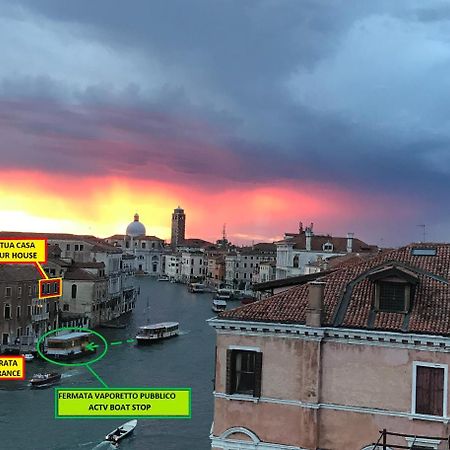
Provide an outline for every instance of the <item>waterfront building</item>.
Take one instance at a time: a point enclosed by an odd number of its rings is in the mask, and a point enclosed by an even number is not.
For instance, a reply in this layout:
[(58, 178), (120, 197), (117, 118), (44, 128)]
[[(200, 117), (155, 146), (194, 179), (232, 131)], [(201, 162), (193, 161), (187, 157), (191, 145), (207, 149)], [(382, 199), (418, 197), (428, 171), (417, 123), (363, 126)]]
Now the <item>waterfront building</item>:
[(108, 283), (105, 272), (105, 264), (102, 262), (88, 262), (86, 263), (74, 263), (69, 266), (65, 272), (63, 280), (63, 293), (60, 303), (60, 326), (72, 326), (95, 327), (114, 318), (114, 309), (116, 301), (114, 297), (109, 298), (107, 295), (108, 291)]
[(249, 247), (236, 248), (225, 256), (225, 281), (228, 286), (234, 288), (247, 289), (258, 279), (259, 269), (259, 264), (262, 262), (275, 261), (276, 255), (276, 246), (272, 243), (259, 243)]
[(165, 262), (165, 270), (164, 274), (168, 276), (170, 280), (177, 281), (177, 282), (181, 281), (181, 274), (182, 258), (180, 253), (174, 252), (164, 254)]
[(207, 260), (203, 251), (198, 250), (182, 251), (181, 254), (181, 282), (188, 283), (192, 281), (202, 281), (205, 279), (207, 270)]
[(163, 260), (164, 248), (164, 240), (154, 236), (147, 236), (145, 226), (140, 222), (138, 213), (136, 213), (133, 221), (127, 227), (126, 234), (116, 234), (105, 239), (106, 242), (117, 247), (120, 247), (124, 253), (134, 255), (134, 269), (137, 273), (144, 274), (142, 273), (158, 276), (164, 273)]
[(254, 281), (254, 283), (262, 283), (271, 281), (275, 280), (276, 276), (276, 261), (263, 261), (259, 263), (259, 269), (256, 274)]
[(375, 253), (379, 250), (376, 246), (367, 244), (359, 239), (355, 238), (353, 233), (348, 233), (346, 237), (335, 237), (328, 235), (315, 235), (313, 229), (313, 224), (304, 228), (302, 223), (299, 224), (299, 233), (286, 233), (283, 240), (276, 242), (276, 279), (281, 279), (293, 276), (301, 275), (320, 270), (320, 265), (315, 263), (319, 260), (325, 260), (331, 257), (343, 255), (350, 253)]
[[(214, 398), (215, 402), (213, 425), (211, 431), (212, 450), (258, 449), (263, 450), (372, 449), (383, 428), (400, 434), (390, 437), (390, 444), (416, 449), (442, 449), (448, 434), (448, 370), (450, 362), (450, 244), (412, 244), (399, 249), (380, 253), (366, 261), (344, 265), (331, 272), (297, 276), (297, 285), (264, 300), (222, 313), (208, 322), (217, 332)], [(414, 439), (414, 435), (435, 437)]]
[[(63, 276), (63, 294), (65, 285), (64, 274), (70, 269), (77, 272), (88, 269), (91, 263), (104, 263), (104, 275), (107, 285), (106, 302), (102, 301), (105, 311), (99, 316), (114, 319), (128, 312), (134, 308), (137, 295), (137, 291), (134, 285), (124, 287), (123, 282), (124, 273), (122, 259), (123, 252), (121, 248), (91, 235), (76, 235), (60, 233), (44, 233), (0, 232), (0, 236), (6, 238), (10, 237), (47, 238), (49, 246), (58, 246), (57, 260), (52, 263), (51, 258), (44, 268), (51, 275), (58, 273)], [(84, 303), (90, 303), (91, 307), (99, 301), (96, 294), (88, 298), (84, 298)], [(87, 315), (84, 320), (92, 320)], [(86, 263), (89, 266), (83, 267)]]
[(225, 278), (225, 254), (217, 254), (207, 255), (206, 259), (207, 261), (207, 270), (206, 279), (207, 283), (218, 288), (224, 284)]
[(185, 239), (185, 234), (186, 216), (183, 209), (179, 205), (174, 211), (172, 215), (171, 228), (171, 245), (174, 250), (179, 246), (182, 245)]
[(34, 344), (35, 336), (39, 336), (43, 330), (45, 333), (50, 317), (50, 310), (54, 305), (55, 302), (51, 299), (39, 301), (37, 292), (39, 275), (34, 265), (0, 264), (0, 348), (1, 352), (12, 348), (19, 345)]

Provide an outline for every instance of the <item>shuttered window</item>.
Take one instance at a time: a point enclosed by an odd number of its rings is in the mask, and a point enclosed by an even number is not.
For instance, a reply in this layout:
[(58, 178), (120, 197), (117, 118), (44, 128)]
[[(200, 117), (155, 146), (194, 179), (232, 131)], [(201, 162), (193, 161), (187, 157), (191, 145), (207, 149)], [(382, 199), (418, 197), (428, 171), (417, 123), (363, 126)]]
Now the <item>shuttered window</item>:
[(444, 369), (424, 366), (417, 366), (416, 371), (416, 397), (415, 412), (419, 414), (423, 414), (439, 416), (443, 416), (444, 386)]
[(241, 350), (227, 350), (226, 386), (226, 394), (242, 394), (257, 397), (261, 396), (262, 355), (261, 352)]

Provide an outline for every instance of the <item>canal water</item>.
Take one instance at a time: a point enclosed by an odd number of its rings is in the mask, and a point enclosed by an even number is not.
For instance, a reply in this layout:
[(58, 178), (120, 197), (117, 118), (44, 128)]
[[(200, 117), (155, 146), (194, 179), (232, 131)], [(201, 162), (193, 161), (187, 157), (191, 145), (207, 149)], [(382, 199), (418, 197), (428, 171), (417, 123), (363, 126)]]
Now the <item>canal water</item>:
[[(214, 315), (211, 309), (212, 294), (190, 294), (184, 285), (161, 282), (147, 278), (140, 278), (138, 282), (141, 290), (136, 309), (127, 320), (127, 329), (98, 329), (108, 342), (133, 338), (138, 326), (148, 322), (175, 321), (180, 322), (180, 336), (144, 347), (126, 343), (111, 347), (105, 357), (91, 366), (109, 387), (192, 387), (192, 419), (139, 419), (133, 436), (121, 442), (120, 450), (206, 450), (210, 448), (209, 433), (213, 415), (213, 375), (215, 336), (214, 330), (206, 324), (206, 320)], [(106, 434), (129, 419), (54, 419), (54, 388), (31, 390), (26, 382), (2, 382), (0, 386), (0, 450), (110, 450), (114, 447), (102, 440)], [(62, 371), (61, 387), (102, 387), (98, 380), (84, 367), (61, 367), (37, 360), (27, 364), (27, 380), (34, 372), (49, 371)]]

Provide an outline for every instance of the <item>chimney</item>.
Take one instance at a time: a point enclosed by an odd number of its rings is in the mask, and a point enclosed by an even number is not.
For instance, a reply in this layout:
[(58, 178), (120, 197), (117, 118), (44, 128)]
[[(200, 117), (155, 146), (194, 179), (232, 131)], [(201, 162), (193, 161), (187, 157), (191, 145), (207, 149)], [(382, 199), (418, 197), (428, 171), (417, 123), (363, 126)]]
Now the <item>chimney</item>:
[(306, 313), (306, 325), (313, 327), (320, 327), (322, 323), (322, 315), (323, 301), (325, 282), (320, 282), (315, 281), (308, 283), (308, 307)]
[(354, 233), (349, 233), (351, 232), (347, 233), (347, 249), (346, 247), (347, 253), (351, 253), (353, 250), (353, 239)]
[(312, 237), (313, 235), (312, 230), (310, 227), (306, 227), (305, 232), (305, 247), (307, 251), (311, 251), (312, 247)]
[(303, 223), (301, 222), (299, 222), (299, 234), (302, 234), (303, 232)]

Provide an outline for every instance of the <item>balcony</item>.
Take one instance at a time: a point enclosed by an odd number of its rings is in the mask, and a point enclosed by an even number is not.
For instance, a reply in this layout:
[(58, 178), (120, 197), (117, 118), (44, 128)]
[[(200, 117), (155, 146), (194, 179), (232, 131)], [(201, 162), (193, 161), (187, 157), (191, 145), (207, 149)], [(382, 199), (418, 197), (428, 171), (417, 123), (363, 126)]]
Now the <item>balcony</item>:
[(43, 312), (43, 313), (36, 314), (32, 314), (32, 322), (37, 322), (50, 319), (49, 318), (49, 313), (47, 312), (48, 313)]

